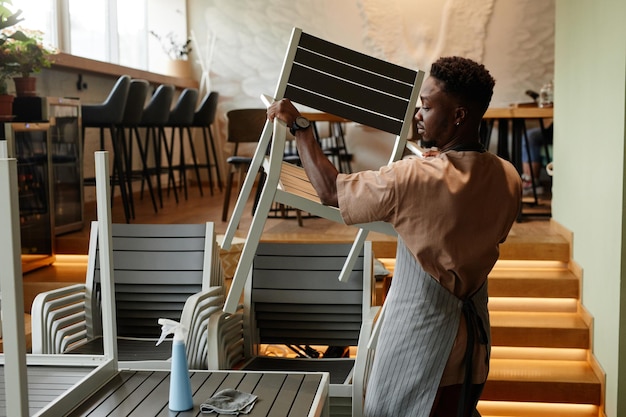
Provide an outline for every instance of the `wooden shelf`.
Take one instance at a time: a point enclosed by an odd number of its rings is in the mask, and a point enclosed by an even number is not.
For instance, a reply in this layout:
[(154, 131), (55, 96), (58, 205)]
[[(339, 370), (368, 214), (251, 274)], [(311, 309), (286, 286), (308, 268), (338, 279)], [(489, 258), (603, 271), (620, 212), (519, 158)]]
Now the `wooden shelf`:
[(55, 56), (52, 68), (69, 69), (78, 72), (85, 72), (102, 75), (109, 75), (117, 77), (126, 74), (133, 78), (144, 79), (153, 84), (171, 84), (180, 89), (187, 88), (199, 88), (199, 81), (189, 78), (181, 78), (160, 74), (150, 72), (138, 69), (95, 60), (63, 53), (60, 53)]

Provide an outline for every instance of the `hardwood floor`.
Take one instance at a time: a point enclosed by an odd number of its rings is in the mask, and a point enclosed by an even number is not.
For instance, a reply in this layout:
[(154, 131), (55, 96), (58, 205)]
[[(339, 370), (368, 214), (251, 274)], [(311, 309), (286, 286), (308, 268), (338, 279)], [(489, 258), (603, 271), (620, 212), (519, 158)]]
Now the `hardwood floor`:
[[(190, 184), (188, 201), (181, 196), (177, 204), (172, 196), (164, 195), (163, 207), (155, 214), (150, 200), (146, 194), (142, 200), (137, 192), (134, 197), (135, 211), (136, 216), (132, 223), (193, 223), (214, 221), (218, 235), (225, 233), (228, 223), (221, 221), (223, 200), (223, 193), (215, 188), (212, 196), (206, 183), (203, 188), (204, 196), (200, 195), (198, 188)], [(342, 226), (327, 220), (318, 218), (304, 218), (302, 228), (298, 224), (292, 212), (289, 218), (268, 218), (264, 230), (263, 239), (274, 240), (345, 240), (350, 241), (355, 237), (356, 229), (348, 226)], [(531, 204), (531, 199), (526, 197), (520, 220), (514, 224), (511, 235), (520, 238), (533, 238), (552, 233), (550, 225), (550, 202), (549, 197), (540, 199), (538, 205)], [(57, 236), (56, 249), (57, 254), (86, 254), (90, 222), (96, 219), (96, 202), (88, 202), (85, 206), (85, 225), (82, 230)], [(252, 201), (249, 201), (236, 236), (244, 238), (252, 220)], [(124, 215), (120, 200), (116, 198), (112, 210), (113, 222), (125, 222)], [(394, 242), (395, 238), (372, 232), (369, 237), (376, 242)], [(230, 218), (234, 207), (236, 196), (232, 196), (228, 214)], [(396, 255), (394, 253), (377, 255), (388, 257)]]
[[(56, 243), (57, 260), (52, 266), (43, 268), (27, 273), (24, 277), (26, 301), (40, 291), (73, 282), (84, 282), (85, 263), (89, 240), (90, 222), (96, 219), (96, 202), (89, 202), (85, 204), (84, 226), (81, 230), (57, 236)], [(223, 194), (216, 186), (212, 195), (206, 183), (201, 196), (196, 186), (190, 184), (188, 200), (183, 199), (181, 192), (178, 204), (172, 195), (168, 196), (164, 193), (163, 207), (155, 213), (147, 193), (142, 200), (138, 193), (134, 194), (135, 218), (131, 222), (140, 223), (193, 223), (213, 221), (218, 235), (225, 233), (228, 223), (221, 221), (222, 216)], [(501, 248), (501, 256), (507, 258), (520, 258), (520, 250), (528, 253), (521, 254), (522, 258), (532, 259), (534, 250), (541, 257), (542, 244), (550, 244), (550, 250), (554, 250), (553, 242), (563, 240), (553, 229), (549, 220), (550, 200), (541, 200), (538, 206), (525, 204), (521, 221), (515, 223), (507, 240)], [(267, 219), (262, 239), (267, 240), (309, 241), (326, 240), (351, 242), (355, 238), (356, 228), (339, 225), (325, 219), (304, 216), (303, 225), (299, 226), (292, 212), (289, 218), (274, 217)], [(369, 237), (373, 242), (375, 255), (380, 258), (395, 258), (395, 238), (378, 233), (370, 233)], [(247, 205), (236, 236), (244, 239), (252, 219), (252, 203), (251, 198)], [(116, 197), (112, 210), (113, 222), (125, 222), (124, 214), (120, 200)], [(236, 197), (233, 195), (229, 211), (230, 216), (234, 207)], [(84, 255), (75, 258), (67, 255)]]

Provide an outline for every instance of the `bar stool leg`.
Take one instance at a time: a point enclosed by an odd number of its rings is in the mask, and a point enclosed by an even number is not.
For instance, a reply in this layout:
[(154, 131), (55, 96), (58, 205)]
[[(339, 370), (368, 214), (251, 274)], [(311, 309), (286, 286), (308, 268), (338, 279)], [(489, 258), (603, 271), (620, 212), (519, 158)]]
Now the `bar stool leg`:
[[(212, 165), (210, 159), (210, 155), (208, 145), (208, 140), (206, 132), (205, 127), (201, 127), (203, 137), (204, 145), (204, 151), (208, 176), (209, 183), (211, 196), (213, 196), (213, 187), (212, 168), (211, 170)], [(222, 191), (222, 186), (220, 182), (219, 187), (220, 191)], [(219, 172), (218, 175), (219, 178)]]
[(127, 148), (125, 145), (125, 133), (124, 129), (113, 128), (115, 135), (115, 141), (117, 141), (117, 148), (120, 149), (121, 154), (120, 159), (121, 157), (120, 163), (123, 168), (123, 174), (120, 178), (120, 186), (124, 185), (127, 193), (129, 210), (131, 219), (135, 219), (135, 214), (134, 201), (132, 189), (132, 179), (131, 152), (132, 148)]
[[(120, 189), (126, 221), (128, 223), (130, 222), (131, 216), (130, 206), (128, 200), (128, 196), (123, 173), (124, 169), (121, 158), (122, 158), (122, 152), (119, 148), (119, 142), (116, 140), (115, 129), (112, 125), (110, 128), (111, 139), (114, 155), (113, 159), (114, 171), (111, 196), (112, 203), (113, 201), (113, 192), (115, 183), (117, 183)], [(102, 141), (104, 136), (102, 129)]]
[(180, 134), (181, 136), (181, 149), (183, 146), (183, 131), (186, 131), (192, 158), (193, 163), (193, 167), (195, 172), (199, 190), (201, 196), (203, 196), (203, 191), (200, 173), (199, 166), (197, 161), (197, 157), (194, 144), (193, 145), (193, 140), (190, 127), (186, 126), (181, 128)]
[[(175, 179), (173, 175), (172, 160), (172, 150), (169, 145), (168, 147), (167, 138), (163, 127), (157, 128), (159, 135), (160, 140), (158, 140), (158, 143), (163, 145), (165, 152), (167, 162), (168, 184), (168, 195), (169, 193), (169, 183), (170, 182), (175, 185), (172, 188), (175, 198), (176, 203), (178, 203), (178, 195), (177, 190), (175, 184)], [(160, 168), (159, 170), (159, 176), (160, 174)]]
[[(154, 212), (157, 213), (158, 209), (156, 199), (154, 193), (153, 186), (150, 178), (148, 166), (147, 161), (147, 147), (148, 143), (146, 140), (146, 148), (145, 150), (141, 142), (141, 139), (138, 128), (135, 126), (129, 129), (129, 144), (132, 150), (132, 141), (133, 137), (135, 137), (137, 144), (140, 157), (142, 165), (142, 185), (144, 180), (147, 182), (148, 189), (153, 206)], [(129, 152), (129, 155), (132, 159), (132, 152)]]

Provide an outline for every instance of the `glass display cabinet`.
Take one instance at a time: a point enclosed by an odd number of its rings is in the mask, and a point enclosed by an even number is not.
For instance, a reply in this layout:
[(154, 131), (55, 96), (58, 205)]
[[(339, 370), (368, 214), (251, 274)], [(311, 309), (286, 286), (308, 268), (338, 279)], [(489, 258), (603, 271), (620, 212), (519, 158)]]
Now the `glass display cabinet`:
[(54, 245), (54, 221), (52, 211), (51, 182), (50, 183), (51, 172), (49, 160), (48, 123), (5, 123), (4, 131), (7, 142), (8, 156), (17, 158), (19, 205), (21, 237), (22, 269), (24, 273), (54, 263), (55, 256)]
[(80, 105), (78, 100), (47, 97), (25, 97), (16, 99), (17, 105), (14, 109), (15, 119), (5, 122), (2, 131), (7, 142), (8, 157), (17, 158), (22, 257), (22, 268), (24, 273), (52, 263), (55, 256), (54, 245), (55, 235), (81, 229), (83, 225), (83, 190), (82, 183)]

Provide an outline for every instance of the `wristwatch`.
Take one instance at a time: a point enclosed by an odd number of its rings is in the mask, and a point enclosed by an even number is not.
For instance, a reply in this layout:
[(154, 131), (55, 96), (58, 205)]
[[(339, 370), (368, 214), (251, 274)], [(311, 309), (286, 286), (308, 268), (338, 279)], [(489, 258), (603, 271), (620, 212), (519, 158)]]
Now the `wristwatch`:
[(290, 130), (291, 134), (295, 136), (296, 132), (295, 131), (308, 129), (310, 126), (310, 121), (306, 118), (302, 116), (298, 116), (295, 120), (290, 128)]

